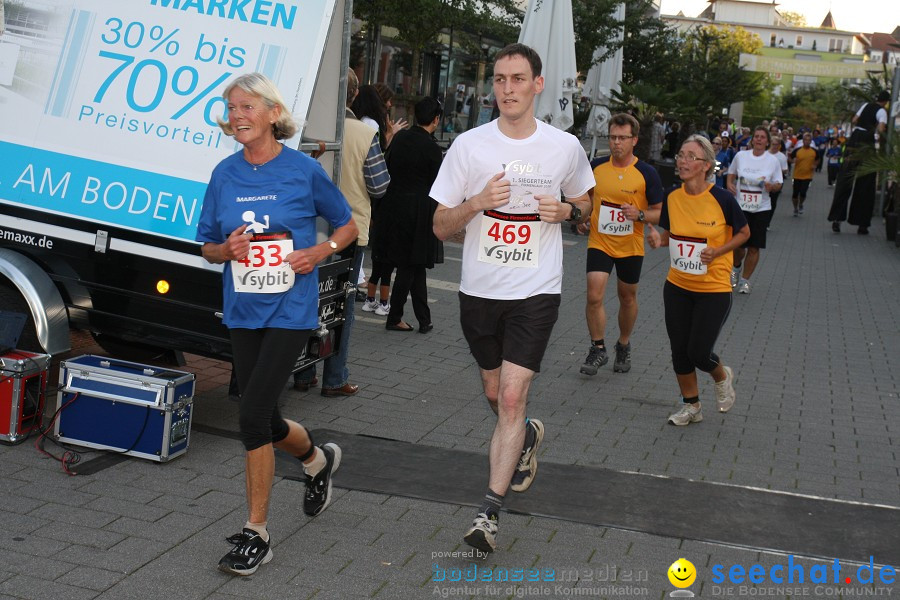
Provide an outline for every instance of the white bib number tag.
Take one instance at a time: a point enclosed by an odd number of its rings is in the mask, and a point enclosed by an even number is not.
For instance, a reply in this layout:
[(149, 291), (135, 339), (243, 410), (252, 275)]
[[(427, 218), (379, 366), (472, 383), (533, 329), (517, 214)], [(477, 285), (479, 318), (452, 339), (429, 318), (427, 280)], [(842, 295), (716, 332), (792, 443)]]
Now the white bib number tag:
[(700, 253), (707, 247), (707, 239), (683, 237), (677, 236), (669, 233), (669, 250), (672, 268), (687, 274), (696, 275), (705, 275), (707, 272), (707, 265), (701, 263)]
[(289, 232), (255, 234), (251, 237), (249, 253), (245, 259), (230, 261), (235, 291), (241, 293), (282, 293), (290, 290), (294, 283), (295, 275), (285, 257), (293, 250), (293, 243)]
[(748, 212), (759, 212), (761, 208), (762, 194), (760, 191), (751, 191), (739, 190), (739, 199), (738, 197), (739, 204), (742, 210)]
[(483, 213), (479, 241), (478, 261), (506, 267), (527, 268), (537, 268), (539, 263), (540, 219), (537, 214), (510, 214), (490, 210)]
[(599, 211), (597, 228), (599, 233), (608, 235), (623, 236), (634, 234), (634, 224), (632, 220), (627, 219), (620, 205), (613, 204), (603, 200)]

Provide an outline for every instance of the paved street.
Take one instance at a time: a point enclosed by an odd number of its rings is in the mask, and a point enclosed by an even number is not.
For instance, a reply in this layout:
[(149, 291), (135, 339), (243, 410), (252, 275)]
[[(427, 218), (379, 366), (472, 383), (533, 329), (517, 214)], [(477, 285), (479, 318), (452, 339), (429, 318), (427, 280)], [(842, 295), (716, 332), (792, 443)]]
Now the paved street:
[[(548, 430), (540, 453), (540, 471), (531, 491), (510, 501), (510, 513), (501, 516), (498, 551), (485, 560), (475, 558), (461, 539), (487, 484), (487, 450), (495, 419), (483, 399), (478, 373), (459, 328), (457, 300), (461, 245), (447, 244), (447, 261), (430, 272), (429, 294), (435, 329), (428, 335), (385, 331), (383, 318), (358, 310), (350, 355), (351, 381), (362, 386), (358, 396), (334, 400), (285, 388), (282, 411), (313, 430), (331, 430), (389, 454), (344, 452), (348, 485), (337, 471), (334, 503), (318, 518), (303, 515), (301, 471), (288, 461), (279, 461), (269, 521), (275, 559), (250, 578), (229, 577), (214, 568), (229, 546), (223, 541), (246, 521), (243, 448), (236, 438), (236, 404), (227, 399), (228, 365), (192, 356), (188, 368), (199, 375), (189, 452), (165, 465), (130, 458), (88, 475), (66, 476), (59, 463), (38, 454), (32, 443), (0, 447), (0, 598), (55, 599), (363, 599), (621, 597), (664, 598), (676, 589), (666, 576), (670, 565), (682, 556), (696, 566), (697, 580), (686, 589), (701, 597), (888, 595), (900, 586), (878, 582), (879, 564), (900, 568), (900, 544), (891, 545), (900, 511), (900, 249), (887, 242), (880, 217), (865, 237), (845, 224), (842, 234), (833, 234), (825, 217), (832, 196), (823, 172), (815, 177), (803, 217), (791, 218), (790, 185), (786, 185), (749, 295), (737, 295), (716, 349), (736, 375), (737, 403), (727, 415), (716, 413), (711, 379), (700, 377), (705, 421), (680, 429), (665, 422), (680, 402), (663, 321), (662, 288), (669, 260), (666, 251), (649, 251), (644, 263), (630, 374), (612, 373), (612, 361), (592, 378), (578, 373), (589, 344), (584, 318), (585, 238), (564, 233), (566, 267), (561, 312), (540, 373), (532, 385), (528, 415), (542, 420)], [(455, 464), (472, 464), (472, 495), (437, 492)], [(429, 486), (405, 479), (404, 459), (420, 461), (434, 456)], [(624, 481), (609, 493), (629, 498), (593, 511), (584, 494), (603, 494), (602, 481)], [(894, 554), (874, 557), (875, 582), (867, 585), (856, 569), (868, 559), (866, 540)], [(757, 586), (742, 577), (728, 578), (732, 565), (755, 565), (772, 575)], [(615, 283), (607, 293), (607, 346), (617, 338)], [(806, 580), (779, 583), (773, 574), (790, 562), (806, 572)], [(824, 538), (826, 552), (798, 552), (810, 538)], [(830, 579), (835, 558), (841, 561), (852, 583)], [(828, 567), (828, 582), (821, 586), (812, 574)], [(857, 532), (872, 532), (854, 547), (849, 541)], [(85, 342), (73, 354), (99, 351)], [(387, 440), (409, 442), (409, 454)], [(529, 503), (528, 495), (559, 500)], [(657, 492), (627, 495), (632, 488)], [(649, 517), (631, 518), (641, 508)]]

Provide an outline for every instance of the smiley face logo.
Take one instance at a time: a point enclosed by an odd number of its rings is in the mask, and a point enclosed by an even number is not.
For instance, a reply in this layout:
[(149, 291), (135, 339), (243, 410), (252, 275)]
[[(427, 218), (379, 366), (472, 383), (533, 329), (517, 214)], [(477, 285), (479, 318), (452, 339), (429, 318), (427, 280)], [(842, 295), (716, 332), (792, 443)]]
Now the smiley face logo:
[(692, 585), (695, 581), (697, 572), (693, 564), (684, 558), (680, 558), (669, 567), (667, 573), (670, 583), (677, 588), (686, 588)]

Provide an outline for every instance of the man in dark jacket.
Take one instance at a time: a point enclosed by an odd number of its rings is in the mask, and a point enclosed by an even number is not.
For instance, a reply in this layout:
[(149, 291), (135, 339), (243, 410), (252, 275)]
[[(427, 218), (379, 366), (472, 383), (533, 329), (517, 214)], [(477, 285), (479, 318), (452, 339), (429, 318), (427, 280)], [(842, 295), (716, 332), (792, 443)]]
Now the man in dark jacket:
[(427, 333), (433, 328), (430, 311), (427, 303), (426, 268), (432, 268), (436, 262), (443, 262), (443, 246), (433, 233), (432, 220), (437, 203), (429, 197), (429, 191), (441, 165), (442, 151), (432, 136), (439, 123), (442, 112), (441, 104), (433, 98), (424, 98), (415, 105), (414, 112), (416, 125), (395, 135), (385, 158), (391, 179), (387, 192), (375, 209), (372, 237), (373, 259), (398, 266), (390, 301), (390, 310), (386, 322), (386, 329), (396, 331), (412, 331), (414, 327), (402, 321), (403, 311), (407, 296), (411, 294), (414, 313), (418, 321), (420, 333)]
[(849, 212), (849, 222), (858, 226), (858, 234), (867, 235), (874, 206), (876, 183), (876, 174), (857, 177), (856, 172), (860, 162), (859, 153), (867, 148), (874, 149), (876, 133), (883, 136), (888, 118), (886, 108), (890, 98), (890, 92), (881, 91), (875, 101), (864, 104), (852, 119), (854, 127), (846, 146), (846, 153), (839, 172), (828, 220), (832, 222), (832, 228), (835, 233), (840, 233), (840, 222), (847, 219), (847, 205), (852, 193), (852, 200)]

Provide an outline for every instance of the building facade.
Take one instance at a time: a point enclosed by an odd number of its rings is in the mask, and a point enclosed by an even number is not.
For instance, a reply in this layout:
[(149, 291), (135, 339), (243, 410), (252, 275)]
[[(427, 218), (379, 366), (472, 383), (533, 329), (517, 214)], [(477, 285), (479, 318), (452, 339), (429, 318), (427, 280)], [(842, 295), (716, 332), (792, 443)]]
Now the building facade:
[(871, 57), (872, 42), (868, 34), (837, 29), (829, 10), (820, 27), (797, 27), (786, 21), (778, 11), (775, 3), (750, 0), (710, 0), (708, 7), (698, 17), (688, 17), (681, 13), (677, 15), (660, 15), (664, 21), (680, 30), (685, 31), (698, 26), (740, 27), (756, 35), (763, 44), (759, 57), (747, 57), (742, 66), (751, 70), (770, 73), (776, 81), (776, 93), (784, 93), (828, 82), (856, 83), (865, 79), (866, 70), (880, 70), (880, 64), (875, 65)]

